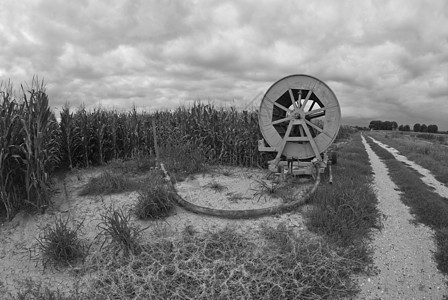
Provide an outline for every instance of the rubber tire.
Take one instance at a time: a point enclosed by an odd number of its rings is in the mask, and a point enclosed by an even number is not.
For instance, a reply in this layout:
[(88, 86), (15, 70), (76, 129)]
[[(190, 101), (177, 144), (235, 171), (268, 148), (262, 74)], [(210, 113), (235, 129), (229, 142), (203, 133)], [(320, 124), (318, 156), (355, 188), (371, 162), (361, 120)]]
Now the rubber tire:
[(331, 152), (331, 161), (332, 165), (336, 165), (337, 163), (337, 153), (335, 152)]

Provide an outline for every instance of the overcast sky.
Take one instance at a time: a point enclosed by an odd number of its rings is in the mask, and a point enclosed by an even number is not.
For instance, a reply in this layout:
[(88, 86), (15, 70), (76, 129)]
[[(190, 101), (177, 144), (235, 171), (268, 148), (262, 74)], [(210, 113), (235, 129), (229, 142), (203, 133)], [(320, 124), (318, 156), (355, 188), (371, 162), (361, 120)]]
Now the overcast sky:
[(17, 85), (31, 81), (33, 74), (45, 79), (52, 106), (57, 110), (67, 102), (74, 108), (83, 103), (89, 107), (128, 109), (133, 105), (148, 110), (188, 105), (195, 100), (209, 101), (217, 105), (258, 106), (260, 100), (256, 97), (263, 94), (275, 81), (291, 74), (309, 74), (326, 82), (334, 91), (340, 102), (344, 123), (367, 126), (370, 120), (394, 120), (401, 124), (425, 123), (438, 125), (440, 130), (448, 130), (448, 0), (416, 0), (290, 1), (284, 0), (224, 1), (76, 0), (18, 0), (0, 2), (0, 81), (11, 80)]

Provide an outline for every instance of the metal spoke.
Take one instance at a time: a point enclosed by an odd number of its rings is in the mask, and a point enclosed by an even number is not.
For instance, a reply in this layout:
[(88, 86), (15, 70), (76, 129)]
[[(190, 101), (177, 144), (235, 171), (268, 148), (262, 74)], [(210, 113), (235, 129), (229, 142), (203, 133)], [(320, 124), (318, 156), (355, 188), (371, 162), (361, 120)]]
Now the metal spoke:
[(290, 97), (290, 99), (292, 103), (292, 104), (294, 107), (294, 109), (297, 109), (298, 107), (292, 91), (292, 89), (288, 89)]
[(272, 125), (274, 125), (288, 121), (289, 121), (293, 118), (289, 117), (285, 117), (287, 118), (283, 118), (272, 122)]
[(316, 102), (314, 99), (313, 102), (308, 111), (309, 112), (312, 110)]
[(325, 116), (325, 111), (328, 109), (325, 107), (321, 107), (321, 108), (311, 111), (307, 112), (305, 115), (307, 119), (311, 119), (323, 116), (324, 114)]
[(323, 132), (323, 129), (312, 123), (311, 121), (305, 120), (306, 123), (310, 126), (316, 130), (320, 132)]
[[(305, 108), (308, 101), (312, 93), (312, 92), (313, 91), (309, 90), (306, 97), (304, 101), (303, 107)], [(315, 103), (314, 101), (313, 104)]]
[(276, 102), (271, 100), (271, 99), (265, 96), (265, 99), (269, 102), (281, 109), (285, 111), (286, 112), (290, 113), (293, 111)]

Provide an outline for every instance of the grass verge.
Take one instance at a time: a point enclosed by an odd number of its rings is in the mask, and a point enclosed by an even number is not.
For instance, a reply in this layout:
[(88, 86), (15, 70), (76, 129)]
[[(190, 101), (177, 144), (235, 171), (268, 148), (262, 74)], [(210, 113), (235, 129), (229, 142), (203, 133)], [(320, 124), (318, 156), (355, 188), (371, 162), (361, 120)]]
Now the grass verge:
[(360, 134), (355, 134), (350, 142), (340, 149), (338, 155), (338, 164), (333, 167), (333, 184), (329, 184), (326, 176), (322, 179), (321, 184), (314, 194), (310, 197), (309, 202), (313, 207), (308, 214), (307, 226), (311, 230), (329, 237), (330, 241), (341, 247), (349, 247), (355, 250), (353, 254), (369, 263), (370, 257), (366, 244), (366, 238), (372, 228), (380, 229), (382, 225), (380, 212), (377, 208), (377, 199), (371, 187), (372, 171), (366, 150), (362, 144)]
[(371, 136), (379, 141), (396, 149), (410, 160), (431, 171), (438, 180), (448, 186), (448, 148), (442, 145), (419, 141), (398, 133), (385, 134), (381, 133), (369, 132), (367, 136)]
[(392, 154), (375, 143), (369, 137), (366, 140), (375, 152), (385, 163), (389, 170), (390, 177), (393, 181), (400, 189), (402, 193), (401, 198), (404, 204), (410, 207), (410, 211), (414, 216), (416, 222), (424, 224), (432, 228), (435, 232), (435, 236), (437, 248), (435, 255), (438, 269), (445, 274), (448, 274), (448, 200), (440, 196), (422, 181), (419, 174), (394, 158)]

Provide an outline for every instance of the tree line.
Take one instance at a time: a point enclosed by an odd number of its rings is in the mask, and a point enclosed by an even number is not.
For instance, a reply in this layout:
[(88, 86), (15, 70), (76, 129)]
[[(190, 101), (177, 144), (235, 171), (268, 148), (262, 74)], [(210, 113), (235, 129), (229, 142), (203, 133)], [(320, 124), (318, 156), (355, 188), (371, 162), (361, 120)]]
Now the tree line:
[[(411, 131), (411, 129), (410, 125), (400, 125), (398, 126), (397, 122), (393, 121), (388, 121), (374, 120), (369, 123), (369, 128), (373, 130), (392, 130), (407, 131)], [(433, 124), (429, 125), (417, 123), (412, 128), (414, 132), (420, 132), (437, 133), (438, 131), (438, 126)]]

